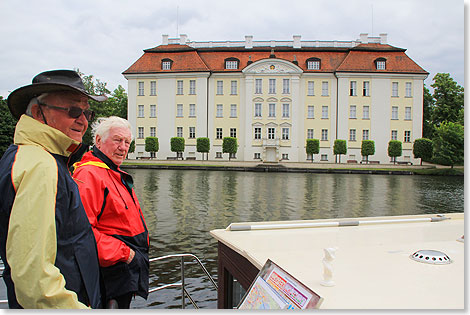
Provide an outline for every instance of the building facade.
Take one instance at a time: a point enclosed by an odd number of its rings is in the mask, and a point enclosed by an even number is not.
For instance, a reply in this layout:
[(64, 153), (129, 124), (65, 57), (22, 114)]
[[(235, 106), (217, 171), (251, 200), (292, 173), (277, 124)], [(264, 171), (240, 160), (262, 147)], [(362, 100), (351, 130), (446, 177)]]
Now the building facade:
[[(228, 154), (222, 152), (223, 137), (237, 137), (238, 151), (232, 158), (239, 161), (292, 162), (318, 161), (323, 162), (335, 162), (333, 147), (335, 139), (347, 140), (347, 155), (341, 157), (341, 162), (362, 161), (361, 148), (362, 140), (374, 140), (376, 153), (368, 159), (390, 164), (387, 147), (390, 140), (400, 140), (402, 144), (402, 155), (397, 161), (417, 163), (412, 154), (413, 141), (422, 137), (423, 85), (428, 73), (406, 55), (404, 49), (388, 45), (386, 33), (374, 38), (362, 33), (359, 40), (351, 41), (302, 41), (300, 36), (294, 35), (292, 41), (253, 41), (253, 36), (245, 36), (245, 41), (211, 42), (192, 42), (184, 34), (179, 38), (171, 39), (164, 35), (162, 44), (154, 48), (144, 50), (144, 54), (123, 73), (128, 82), (128, 115), (136, 140), (136, 150), (129, 158), (151, 156), (145, 149), (145, 138), (152, 135), (159, 139), (158, 160), (177, 156), (170, 148), (170, 139), (176, 136), (185, 138), (184, 158), (202, 159), (202, 154), (196, 151), (196, 138), (209, 137), (211, 147), (208, 156), (209, 160), (229, 160)], [(308, 157), (305, 147), (307, 139), (320, 139), (320, 153)]]

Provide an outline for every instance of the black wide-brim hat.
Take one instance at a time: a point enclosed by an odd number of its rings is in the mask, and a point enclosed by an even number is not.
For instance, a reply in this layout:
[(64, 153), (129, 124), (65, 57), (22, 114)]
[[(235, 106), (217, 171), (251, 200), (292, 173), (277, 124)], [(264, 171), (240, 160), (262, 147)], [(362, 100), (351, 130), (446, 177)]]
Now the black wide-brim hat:
[(81, 93), (89, 98), (99, 102), (105, 101), (108, 98), (104, 95), (91, 95), (86, 92), (85, 87), (78, 73), (72, 70), (53, 70), (40, 73), (33, 78), (31, 85), (21, 87), (15, 90), (8, 96), (7, 103), (11, 113), (15, 118), (19, 119), (21, 115), (25, 113), (28, 105), (31, 99), (45, 93), (64, 91), (75, 91)]

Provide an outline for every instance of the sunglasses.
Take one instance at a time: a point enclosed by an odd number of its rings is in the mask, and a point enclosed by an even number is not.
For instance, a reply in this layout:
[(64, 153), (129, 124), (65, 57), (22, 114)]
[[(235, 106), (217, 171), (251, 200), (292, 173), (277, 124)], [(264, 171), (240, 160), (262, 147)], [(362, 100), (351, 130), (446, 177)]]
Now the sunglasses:
[(43, 106), (55, 109), (67, 111), (70, 118), (77, 118), (81, 116), (82, 114), (83, 113), (88, 122), (93, 120), (95, 116), (95, 112), (91, 110), (84, 110), (79, 107), (73, 106), (69, 108), (60, 107), (51, 105), (41, 102), (37, 101), (40, 106)]

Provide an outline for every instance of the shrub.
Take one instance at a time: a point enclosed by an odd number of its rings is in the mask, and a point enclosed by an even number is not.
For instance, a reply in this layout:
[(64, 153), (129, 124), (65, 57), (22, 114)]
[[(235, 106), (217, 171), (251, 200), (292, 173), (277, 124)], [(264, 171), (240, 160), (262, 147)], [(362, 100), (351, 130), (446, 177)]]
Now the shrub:
[(159, 144), (158, 139), (157, 137), (146, 137), (145, 140), (145, 151), (148, 152), (158, 152), (159, 148)]
[(392, 158), (395, 165), (396, 160), (396, 156), (397, 157), (402, 155), (402, 142), (398, 140), (390, 140), (388, 144), (388, 156)]
[(203, 154), (206, 153), (208, 153), (210, 149), (210, 139), (206, 137), (201, 137), (196, 139), (196, 146), (197, 152), (199, 152)]
[(368, 162), (368, 159), (369, 155), (374, 155), (375, 153), (375, 142), (372, 140), (363, 140), (361, 146), (361, 155), (366, 157), (366, 161)]
[(418, 138), (420, 139), (416, 139), (413, 145), (413, 154), (415, 158), (420, 158), (421, 160), (420, 164), (422, 165), (422, 160), (428, 161), (432, 158), (433, 152), (433, 145), (432, 140), (425, 138)]
[(306, 142), (306, 151), (307, 155), (312, 155), (312, 164), (314, 159), (314, 154), (318, 154), (320, 148), (319, 139), (307, 139)]
[(236, 153), (238, 148), (237, 139), (238, 138), (230, 137), (224, 137), (223, 140), (222, 147), (223, 153), (229, 153), (229, 160), (231, 159), (231, 155)]
[(346, 140), (344, 140), (336, 139), (334, 142), (333, 151), (335, 155), (339, 155), (339, 161), (341, 164), (341, 155), (347, 153), (347, 145)]

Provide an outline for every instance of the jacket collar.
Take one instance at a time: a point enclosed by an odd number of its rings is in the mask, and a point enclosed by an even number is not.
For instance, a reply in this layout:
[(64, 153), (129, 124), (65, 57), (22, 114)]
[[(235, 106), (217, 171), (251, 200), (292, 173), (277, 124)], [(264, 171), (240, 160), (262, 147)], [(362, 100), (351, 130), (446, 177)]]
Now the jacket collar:
[(50, 153), (68, 157), (81, 146), (80, 142), (73, 140), (62, 132), (54, 128), (42, 123), (27, 115), (22, 115), (17, 123), (14, 136), (14, 143), (18, 145), (35, 145), (40, 146)]

